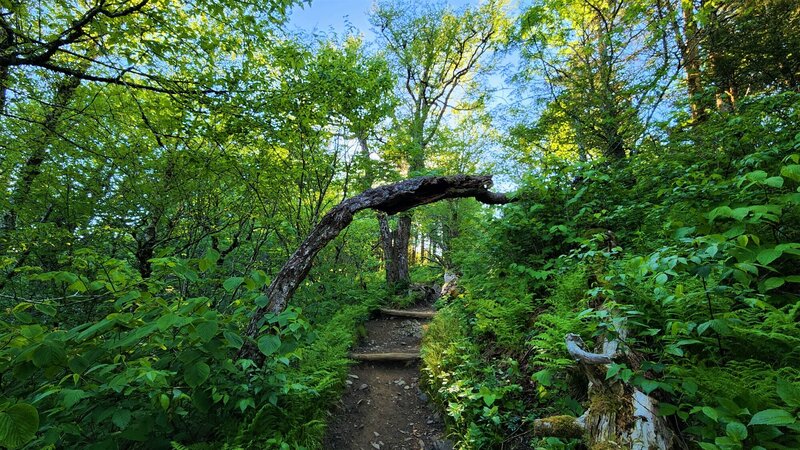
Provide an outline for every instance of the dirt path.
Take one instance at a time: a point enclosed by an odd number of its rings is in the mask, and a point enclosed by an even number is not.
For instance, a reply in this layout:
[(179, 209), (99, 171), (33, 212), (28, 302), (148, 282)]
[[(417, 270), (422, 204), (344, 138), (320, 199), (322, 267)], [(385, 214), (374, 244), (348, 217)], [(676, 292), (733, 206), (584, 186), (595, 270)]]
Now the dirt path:
[[(444, 450), (452, 449), (452, 445), (443, 439), (443, 421), (427, 402), (427, 397), (419, 388), (419, 362), (363, 362), (352, 367), (347, 382), (348, 386), (339, 405), (333, 412), (324, 446), (328, 450), (371, 450), (376, 449), (409, 450), (431, 449)], [(418, 352), (423, 329), (427, 321), (420, 319), (396, 318), (381, 316), (365, 323), (367, 335), (353, 353)]]

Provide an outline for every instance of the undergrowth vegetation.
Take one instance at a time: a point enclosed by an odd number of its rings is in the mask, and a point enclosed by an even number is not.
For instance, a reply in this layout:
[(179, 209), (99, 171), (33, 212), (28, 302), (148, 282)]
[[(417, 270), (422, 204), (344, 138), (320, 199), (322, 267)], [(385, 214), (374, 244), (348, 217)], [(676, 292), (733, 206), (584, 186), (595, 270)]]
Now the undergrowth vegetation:
[[(258, 341), (258, 348), (268, 357), (261, 369), (248, 359), (231, 359), (246, 339), (239, 333), (249, 317), (250, 304), (265, 301), (261, 291), (268, 279), (261, 270), (253, 270), (248, 276), (224, 279), (222, 292), (213, 290), (211, 296), (189, 297), (181, 294), (189, 285), (196, 286), (215, 278), (217, 253), (211, 251), (197, 261), (172, 258), (156, 261), (157, 281), (143, 281), (122, 261), (95, 262), (89, 253), (73, 260), (74, 272), (41, 273), (31, 278), (43, 290), (73, 292), (75, 312), (48, 300), (26, 301), (18, 299), (11, 309), (15, 324), (0, 322), (5, 345), (0, 352), (0, 369), (5, 373), (3, 395), (22, 400), (5, 406), (7, 413), (38, 422), (39, 431), (34, 439), (21, 433), (8, 435), (6, 447), (19, 447), (22, 443), (39, 448), (116, 448), (139, 443), (149, 448), (221, 448), (320, 448), (327, 420), (327, 406), (337, 401), (350, 363), (346, 353), (357, 337), (358, 326), (386, 295), (376, 282), (344, 284), (337, 276), (326, 278), (324, 266), (318, 272), (322, 275), (300, 292), (297, 304), (280, 314), (268, 316), (265, 327), (273, 331)], [(92, 309), (82, 312), (100, 318), (90, 324), (70, 321), (90, 298)], [(319, 303), (319, 291), (329, 289), (323, 308)], [(205, 421), (215, 426), (200, 427)]]
[[(644, 146), (626, 164), (560, 165), (559, 172), (533, 174), (522, 190), (520, 202), (506, 208), (502, 218), (487, 216), (482, 226), (464, 238), (465, 250), (457, 255), (463, 271), (463, 294), (444, 302), (425, 339), (425, 370), (432, 393), (451, 419), (451, 430), (462, 448), (498, 448), (512, 441), (537, 448), (573, 448), (577, 442), (529, 435), (532, 420), (562, 414), (579, 416), (587, 407), (587, 381), (567, 352), (564, 336), (574, 332), (590, 343), (599, 336), (612, 336), (621, 319), (629, 329), (624, 345), (644, 360), (639, 368), (610, 364), (606, 378), (628, 382), (660, 400), (660, 412), (681, 435), (682, 445), (712, 449), (761, 448), (795, 448), (800, 446), (800, 307), (800, 127), (800, 96), (781, 94), (747, 102), (735, 116), (721, 116), (692, 129), (691, 137), (669, 127), (669, 140)], [(550, 177), (563, 179), (580, 175), (579, 182), (562, 185), (547, 182)], [(490, 261), (473, 257), (477, 254), (493, 256)], [(611, 318), (609, 304), (620, 314)]]
[[(800, 449), (800, 0), (375, 0), (368, 14), (357, 1), (327, 2), (355, 15), (331, 33), (297, 29), (302, 13), (335, 15), (304, 0), (2, 0), (0, 15), (0, 449), (320, 449), (332, 411), (347, 382), (348, 354), (375, 308), (407, 308), (448, 288), (424, 337), (421, 371), (430, 398), (447, 417), (449, 438), (460, 449), (607, 449), (631, 444), (633, 427), (649, 416), (656, 437), (683, 450)], [(575, 424), (584, 412), (621, 410), (613, 438)], [(571, 426), (567, 437), (535, 429), (547, 417)], [(582, 341), (595, 360), (590, 369), (574, 360)], [(628, 408), (637, 394), (661, 416)], [(595, 395), (600, 385), (619, 388), (614, 395)], [(596, 358), (605, 343), (620, 351)], [(374, 32), (356, 29), (368, 21)]]

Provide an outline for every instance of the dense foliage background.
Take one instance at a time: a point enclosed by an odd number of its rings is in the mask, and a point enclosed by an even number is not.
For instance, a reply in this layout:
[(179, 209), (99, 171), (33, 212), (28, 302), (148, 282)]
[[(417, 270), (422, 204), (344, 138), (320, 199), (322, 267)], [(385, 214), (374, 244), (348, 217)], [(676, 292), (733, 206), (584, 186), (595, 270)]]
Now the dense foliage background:
[[(655, 397), (684, 448), (800, 448), (800, 55), (800, 7), (795, 0), (534, 0), (517, 9), (495, 1), (463, 8), (395, 1), (379, 2), (371, 13), (376, 42), (365, 43), (363, 36), (297, 36), (283, 30), (292, 1), (0, 1), (0, 308), (0, 447), (17, 448), (319, 448), (325, 429), (328, 407), (337, 400), (348, 371), (347, 351), (369, 313), (381, 304), (407, 302), (402, 274), (386, 286), (380, 221), (405, 232), (411, 282), (440, 283), (444, 270), (460, 273), (460, 295), (438, 301), (440, 311), (425, 335), (422, 367), (430, 394), (448, 418), (450, 437), (460, 448), (582, 448), (580, 441), (532, 436), (532, 420), (558, 414), (580, 415), (590, 405), (585, 378), (565, 350), (565, 334), (612, 338), (625, 323), (625, 345), (642, 360), (637, 366), (609, 365), (607, 379), (626, 382)], [(270, 316), (255, 343), (267, 359), (262, 365), (237, 357), (252, 310), (269, 302), (264, 289), (294, 249), (333, 205), (374, 185), (418, 175), (493, 172), (518, 200), (501, 208), (484, 207), (471, 200), (447, 200), (394, 219), (365, 212), (321, 254), (288, 310)]]

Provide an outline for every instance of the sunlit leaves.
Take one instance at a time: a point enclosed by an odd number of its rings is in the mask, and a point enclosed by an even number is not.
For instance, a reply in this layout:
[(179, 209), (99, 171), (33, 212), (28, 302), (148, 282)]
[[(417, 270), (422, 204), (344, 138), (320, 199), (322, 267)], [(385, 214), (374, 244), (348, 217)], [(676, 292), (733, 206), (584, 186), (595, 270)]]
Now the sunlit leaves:
[(787, 411), (780, 409), (767, 409), (754, 414), (748, 425), (789, 425), (795, 423), (796, 421), (795, 417)]

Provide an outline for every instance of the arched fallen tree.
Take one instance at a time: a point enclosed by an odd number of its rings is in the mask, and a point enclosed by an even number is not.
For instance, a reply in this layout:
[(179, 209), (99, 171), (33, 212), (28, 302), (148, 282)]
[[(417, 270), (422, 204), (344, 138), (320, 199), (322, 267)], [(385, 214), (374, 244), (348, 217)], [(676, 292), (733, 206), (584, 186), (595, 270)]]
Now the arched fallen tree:
[[(601, 353), (588, 351), (579, 336), (571, 334), (566, 337), (568, 352), (579, 364), (590, 381), (590, 395), (593, 403), (582, 417), (558, 416), (534, 420), (534, 434), (543, 437), (583, 438), (591, 448), (629, 448), (637, 450), (670, 449), (676, 446), (674, 436), (663, 417), (658, 416), (658, 402), (637, 388), (617, 380), (606, 380), (607, 365), (617, 360), (628, 360), (633, 358), (623, 346), (627, 331), (624, 325), (617, 329), (618, 335), (613, 339), (600, 343)], [(456, 175), (452, 176), (416, 178), (367, 190), (358, 195), (343, 201), (327, 213), (287, 261), (267, 288), (268, 304), (255, 310), (246, 331), (248, 339), (237, 357), (250, 359), (261, 365), (265, 358), (255, 344), (268, 313), (278, 314), (284, 310), (296, 290), (311, 269), (314, 257), (332, 240), (351, 223), (355, 214), (363, 209), (371, 209), (388, 214), (394, 214), (444, 199), (472, 197), (481, 202), (492, 205), (510, 203), (513, 199), (504, 194), (491, 192), (492, 182), (491, 176)], [(396, 359), (415, 359), (418, 354), (394, 354)]]
[(493, 184), (491, 176), (453, 175), (455, 176), (423, 177), (415, 178), (392, 184), (369, 189), (358, 195), (345, 200), (330, 210), (314, 228), (304, 241), (286, 262), (267, 288), (268, 304), (255, 310), (245, 333), (250, 338), (240, 350), (238, 357), (250, 359), (261, 365), (265, 357), (258, 349), (255, 344), (268, 313), (279, 313), (283, 311), (299, 285), (305, 278), (312, 266), (314, 257), (332, 240), (351, 223), (355, 214), (362, 210), (371, 209), (391, 215), (444, 199), (472, 197), (483, 203), (495, 205), (508, 203), (514, 200), (504, 194), (489, 191)]

